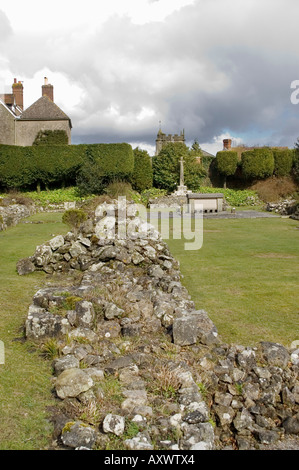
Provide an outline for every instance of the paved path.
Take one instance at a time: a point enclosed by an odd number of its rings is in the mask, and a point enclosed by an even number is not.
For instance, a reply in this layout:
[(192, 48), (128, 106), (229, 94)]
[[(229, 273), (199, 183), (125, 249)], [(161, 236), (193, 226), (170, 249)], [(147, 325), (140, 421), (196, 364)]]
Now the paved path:
[(230, 218), (234, 219), (241, 218), (268, 218), (281, 217), (280, 215), (271, 213), (272, 212), (260, 212), (253, 210), (246, 210), (242, 211), (237, 211), (234, 213), (229, 212), (211, 213), (204, 213), (203, 216), (205, 218)]
[[(245, 210), (243, 211), (237, 211), (234, 213), (224, 211), (219, 213), (203, 213), (203, 218), (218, 219), (229, 219), (252, 218), (280, 218), (281, 215), (268, 212), (259, 211), (251, 210)], [(168, 219), (166, 218), (172, 217), (177, 218), (182, 216), (179, 210), (175, 210), (169, 213), (167, 209), (162, 210), (160, 214), (158, 209), (151, 212), (151, 217), (153, 221), (159, 217), (163, 219)], [(184, 217), (191, 217), (191, 213), (184, 213)], [(199, 213), (195, 213), (195, 217), (200, 215)]]

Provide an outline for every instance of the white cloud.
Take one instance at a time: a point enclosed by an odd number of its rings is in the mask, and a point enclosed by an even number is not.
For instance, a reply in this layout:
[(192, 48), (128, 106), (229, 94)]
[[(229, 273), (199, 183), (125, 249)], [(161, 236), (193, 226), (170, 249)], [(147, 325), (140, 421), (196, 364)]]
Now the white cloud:
[(187, 5), (193, 4), (195, 0), (160, 0), (153, 2), (146, 0), (110, 0), (107, 2), (96, 0), (87, 0), (83, 3), (77, 0), (70, 1), (52, 0), (50, 2), (42, 3), (35, 0), (15, 0), (12, 2), (8, 2), (0, 8), (7, 14), (10, 19), (13, 29), (20, 32), (29, 32), (33, 30), (36, 33), (76, 30), (79, 26), (85, 26), (87, 31), (98, 27), (112, 17), (119, 16), (127, 16), (133, 23), (142, 24), (154, 21), (162, 21), (173, 12), (178, 10)]
[(187, 140), (203, 142), (216, 148), (218, 137), (227, 132), (236, 138), (256, 139), (259, 134), (265, 143), (268, 137), (292, 146), (297, 131), (295, 124), (298, 108), (290, 103), (290, 82), (299, 78), (297, 68), (299, 31), (297, 27), (299, 4), (294, 0), (259, 1), (255, 0), (165, 0), (111, 1), (106, 3), (87, 0), (83, 7), (82, 2), (73, 1), (71, 9), (68, 2), (53, 0), (42, 9), (38, 2), (16, 0), (3, 6), (7, 16), (0, 15), (0, 25), (6, 26), (5, 35), (0, 29), (0, 40), (5, 40), (5, 47), (0, 48), (0, 78), (5, 88), (9, 87), (14, 77), (24, 81), (26, 107), (39, 97), (44, 75), (53, 84), (55, 101), (72, 118), (74, 138), (92, 141), (124, 140), (154, 145), (160, 119), (165, 133), (179, 133), (184, 127)]
[(216, 156), (217, 152), (223, 150), (223, 140), (226, 139), (231, 139), (232, 141), (232, 147), (235, 147), (244, 143), (242, 139), (243, 138), (237, 138), (233, 136), (230, 132), (215, 136), (214, 136), (210, 142), (207, 142), (199, 143), (201, 148), (206, 151)]

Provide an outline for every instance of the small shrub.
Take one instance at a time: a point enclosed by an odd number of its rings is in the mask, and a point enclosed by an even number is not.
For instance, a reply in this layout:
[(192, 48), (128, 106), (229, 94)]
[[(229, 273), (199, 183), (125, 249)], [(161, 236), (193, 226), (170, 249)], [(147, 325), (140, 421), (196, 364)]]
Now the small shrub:
[(87, 219), (87, 217), (86, 213), (79, 209), (70, 209), (66, 211), (65, 212), (62, 217), (62, 222), (64, 223), (73, 229), (77, 229), (80, 225), (82, 223)]
[(146, 190), (141, 193), (141, 201), (146, 207), (148, 204), (150, 199), (153, 199), (165, 196), (167, 195), (167, 190), (156, 188), (153, 188)]
[(107, 194), (110, 198), (115, 199), (116, 199), (120, 196), (124, 196), (128, 199), (130, 199), (131, 198), (132, 188), (131, 184), (123, 181), (115, 181), (111, 183), (104, 189), (105, 194)]
[[(102, 196), (97, 196), (91, 197), (87, 199), (82, 203), (81, 207), (88, 216), (89, 217), (93, 217), (95, 211), (98, 206), (105, 203), (109, 204), (113, 202), (112, 198), (110, 196), (106, 195), (100, 195)], [(98, 239), (96, 242), (96, 240), (93, 242), (97, 243)], [(96, 238), (94, 234), (93, 236), (95, 238)]]

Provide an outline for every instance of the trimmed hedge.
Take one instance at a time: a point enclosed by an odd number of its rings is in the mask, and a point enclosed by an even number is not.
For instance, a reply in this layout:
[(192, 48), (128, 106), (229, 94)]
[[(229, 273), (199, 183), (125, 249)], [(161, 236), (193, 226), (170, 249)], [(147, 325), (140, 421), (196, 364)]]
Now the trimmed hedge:
[(274, 157), (271, 148), (256, 148), (255, 149), (242, 152), (241, 158), (242, 166), (242, 173), (246, 179), (262, 179), (273, 175), (274, 167)]
[(133, 173), (131, 179), (132, 187), (137, 191), (141, 192), (152, 187), (153, 183), (153, 174), (151, 158), (146, 150), (142, 150), (137, 147), (133, 150), (134, 156), (134, 168)]
[(216, 155), (216, 163), (218, 172), (226, 176), (234, 175), (235, 172), (237, 168), (238, 160), (238, 155), (236, 151), (233, 151), (227, 150), (225, 151), (218, 151)]
[(96, 165), (98, 173), (103, 176), (111, 176), (120, 178), (129, 175), (133, 172), (134, 164), (134, 157), (132, 147), (126, 143), (114, 143), (112, 144), (90, 144), (85, 146), (86, 150), (85, 153), (90, 162)]
[(280, 177), (285, 176), (289, 176), (291, 172), (293, 164), (294, 155), (294, 151), (290, 149), (286, 149), (272, 148), (272, 150), (274, 158), (274, 175)]
[(27, 147), (0, 145), (0, 185), (6, 189), (29, 189), (35, 185), (39, 189), (42, 184), (46, 187), (50, 185), (60, 186), (74, 185), (79, 174), (84, 181), (84, 174), (95, 179), (110, 181), (116, 178), (128, 177), (132, 173), (134, 166), (134, 160), (133, 151), (130, 144), (121, 144), (61, 145), (42, 145)]
[(129, 144), (123, 143), (119, 144), (95, 144), (85, 145), (85, 154), (84, 163), (81, 168), (76, 180), (77, 189), (80, 196), (84, 196), (90, 194), (102, 194), (105, 187), (114, 181), (129, 180), (134, 169), (134, 156), (132, 148)]
[(21, 147), (5, 145), (0, 145), (0, 182), (3, 187), (7, 189), (17, 189), (29, 187), (35, 183), (35, 179), (32, 162), (33, 156), (32, 147)]

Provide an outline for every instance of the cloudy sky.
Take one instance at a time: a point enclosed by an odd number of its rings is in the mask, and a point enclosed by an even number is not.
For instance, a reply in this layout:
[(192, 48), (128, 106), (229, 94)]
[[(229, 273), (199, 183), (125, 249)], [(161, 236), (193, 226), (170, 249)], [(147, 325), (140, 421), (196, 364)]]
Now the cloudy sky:
[(299, 79), (299, 0), (110, 0), (60, 1), (15, 0), (0, 3), (0, 92), (10, 92), (14, 77), (24, 82), (24, 107), (29, 106), (41, 96), (41, 87), (45, 75), (54, 86), (54, 100), (71, 118), (73, 126), (72, 143), (97, 142), (127, 142), (148, 150), (153, 155), (156, 136), (160, 126), (165, 133), (179, 133), (184, 129), (188, 146), (197, 140), (203, 149), (215, 153), (222, 148), (222, 139), (230, 136), (235, 144), (293, 146), (299, 134), (299, 82), (292, 89), (290, 84)]

